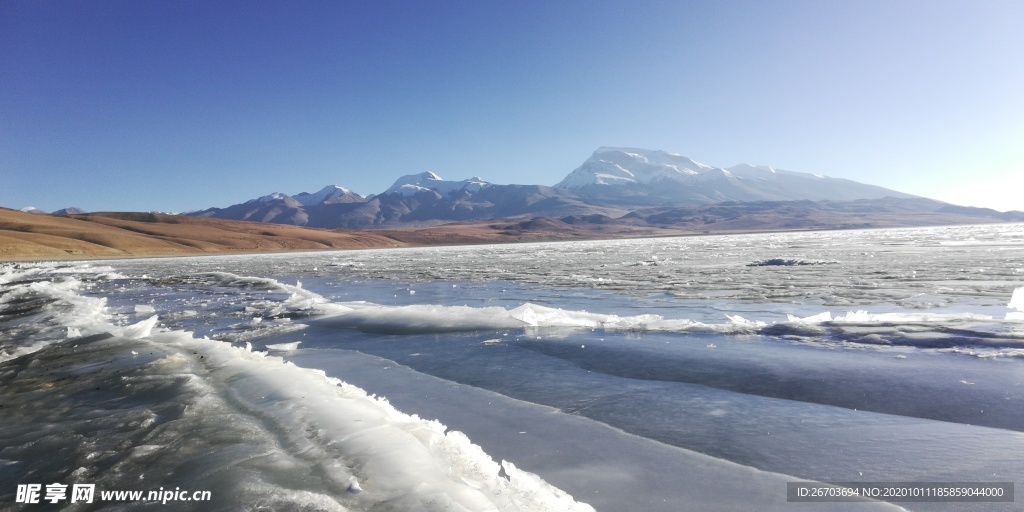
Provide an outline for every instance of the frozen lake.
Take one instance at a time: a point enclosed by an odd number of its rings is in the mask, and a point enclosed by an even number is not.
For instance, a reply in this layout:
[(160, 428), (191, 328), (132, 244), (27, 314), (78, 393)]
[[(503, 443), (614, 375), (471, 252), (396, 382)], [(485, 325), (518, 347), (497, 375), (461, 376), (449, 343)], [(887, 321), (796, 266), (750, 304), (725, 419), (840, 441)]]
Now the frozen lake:
[[(172, 488), (211, 491), (213, 503), (189, 509), (358, 510), (572, 510), (700, 510), (1020, 510), (1015, 503), (787, 504), (786, 481), (918, 482), (1013, 482), (1024, 462), (1024, 225), (979, 226), (212, 257), (0, 266), (0, 415), (0, 503), (14, 504), (17, 485), (95, 483), (98, 490)], [(125, 502), (127, 510), (148, 505)]]

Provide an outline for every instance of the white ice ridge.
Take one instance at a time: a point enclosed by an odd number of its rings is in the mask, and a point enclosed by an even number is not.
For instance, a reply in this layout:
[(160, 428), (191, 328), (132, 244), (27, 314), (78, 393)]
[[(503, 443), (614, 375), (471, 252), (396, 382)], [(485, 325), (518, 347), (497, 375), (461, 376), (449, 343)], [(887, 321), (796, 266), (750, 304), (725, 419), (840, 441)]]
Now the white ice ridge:
[(210, 272), (199, 275), (217, 285), (254, 287), (286, 293), (290, 296), (261, 313), (265, 317), (277, 317), (292, 312), (303, 311), (321, 316), (317, 321), (324, 324), (361, 329), (365, 331), (400, 333), (451, 332), (532, 327), (576, 328), (601, 328), (614, 330), (669, 331), (741, 334), (752, 333), (769, 325), (765, 322), (748, 320), (738, 315), (726, 315), (727, 323), (705, 323), (688, 319), (666, 319), (659, 315), (622, 316), (561, 309), (525, 303), (515, 308), (430, 305), (388, 306), (361, 301), (355, 302), (331, 302), (326, 298), (303, 287), (301, 281), (292, 286), (270, 278), (242, 276), (226, 272)]
[(727, 315), (728, 323), (710, 324), (687, 319), (666, 319), (659, 315), (621, 316), (560, 309), (526, 303), (516, 308), (427, 305), (390, 306), (364, 302), (349, 302), (333, 303), (324, 297), (302, 287), (301, 281), (292, 286), (270, 278), (240, 276), (225, 272), (212, 272), (201, 275), (223, 286), (251, 286), (288, 293), (289, 297), (263, 312), (263, 316), (276, 317), (297, 311), (307, 311), (323, 316), (317, 322), (334, 326), (357, 328), (365, 331), (398, 333), (451, 332), (531, 327), (584, 328), (602, 328), (614, 330), (637, 330), (724, 333), (753, 333), (769, 324), (764, 322), (748, 320), (738, 315)]
[(986, 321), (995, 319), (990, 315), (967, 313), (927, 313), (907, 312), (875, 313), (860, 310), (833, 317), (829, 311), (806, 317), (798, 317), (794, 315), (787, 315), (789, 323), (806, 324), (822, 324), (826, 323), (839, 324), (868, 324), (881, 323), (885, 324), (953, 322), (963, 320)]
[[(739, 315), (724, 315), (726, 321), (715, 323), (650, 314), (627, 316), (561, 309), (526, 303), (515, 308), (454, 306), (428, 304), (401, 306), (380, 305), (363, 301), (335, 303), (297, 283), (291, 286), (270, 278), (246, 277), (224, 272), (205, 274), (224, 286), (256, 286), (288, 294), (288, 299), (273, 303), (261, 315), (277, 318), (298, 311), (317, 317), (314, 321), (323, 325), (358, 329), (368, 332), (408, 334), (527, 328), (570, 328), (630, 331), (736, 334), (762, 334), (778, 328), (806, 328), (856, 326), (887, 326), (899, 324), (962, 324), (966, 322), (1002, 322), (990, 315), (972, 313), (872, 312), (858, 310), (835, 316), (827, 311), (806, 317), (788, 315), (786, 320), (768, 322), (749, 319)], [(1024, 300), (1024, 287), (1014, 292), (1011, 307), (1019, 307)], [(1024, 312), (1009, 312), (1004, 321), (1024, 321)], [(245, 335), (226, 337), (235, 341), (245, 341)], [(1011, 333), (1005, 336), (1012, 338), (1022, 337)]]
[[(198, 280), (205, 284), (217, 286), (260, 289), (284, 293), (289, 295), (288, 299), (278, 303), (271, 310), (264, 312), (265, 316), (275, 317), (280, 316), (290, 311), (332, 311), (339, 308), (335, 305), (329, 304), (328, 300), (317, 293), (304, 289), (301, 282), (297, 281), (295, 285), (286, 284), (272, 278), (243, 276), (227, 272), (203, 272), (189, 277)], [(348, 310), (348, 307), (340, 307), (341, 310)]]
[(1014, 291), (1007, 307), (1015, 309), (1018, 311), (1006, 313), (1006, 320), (1020, 320), (1024, 321), (1024, 287), (1017, 287)]
[(448, 332), (539, 327), (568, 328), (600, 328), (613, 330), (661, 331), (722, 333), (753, 333), (769, 324), (748, 320), (738, 315), (728, 316), (728, 323), (710, 324), (687, 319), (666, 319), (659, 315), (622, 316), (552, 308), (529, 303), (513, 308), (427, 305), (389, 306), (366, 303), (342, 303), (317, 306), (325, 315), (316, 322), (341, 327), (349, 327), (371, 332), (403, 333)]
[[(737, 334), (757, 334), (777, 326), (796, 326), (891, 325), (909, 323), (928, 323), (932, 324), (997, 321), (993, 316), (973, 313), (928, 313), (910, 312), (872, 313), (865, 311), (851, 311), (835, 317), (828, 311), (806, 317), (787, 315), (786, 321), (770, 322), (748, 319), (738, 315), (725, 315), (727, 322), (709, 323), (684, 318), (674, 319), (652, 314), (625, 316), (559, 309), (527, 303), (515, 308), (428, 305), (388, 306), (369, 303), (323, 303), (314, 307), (324, 316), (314, 321), (326, 325), (354, 328), (369, 332), (401, 333), (451, 332), (499, 329), (534, 328), (578, 328), (632, 331)], [(1011, 312), (1006, 318), (1013, 319), (1012, 315), (1024, 314)]]
[(5, 293), (0, 294), (0, 314), (9, 307), (30, 304), (41, 304), (28, 321), (17, 322), (16, 335), (0, 337), (0, 362), (35, 352), (53, 343), (62, 342), (69, 338), (108, 333), (129, 338), (146, 337), (157, 323), (156, 315), (132, 325), (120, 326), (110, 324), (111, 316), (106, 308), (106, 299), (78, 294), (87, 284), (73, 274), (99, 279), (122, 278), (108, 267), (93, 267), (89, 265), (45, 264), (28, 265), (0, 265), (0, 285)]
[[(369, 395), (361, 389), (325, 375), (323, 371), (304, 369), (278, 358), (176, 333), (155, 336), (154, 340), (180, 348), (185, 355), (195, 352), (202, 356), (210, 377), (246, 409), (278, 426), (287, 438), (286, 443), (324, 469), (325, 477), (334, 480), (337, 488), (361, 491), (345, 500), (367, 506), (383, 501), (400, 510), (537, 511), (594, 511), (589, 505), (575, 502), (570, 496), (506, 461), (498, 464), (460, 432), (446, 430), (445, 425), (401, 413), (382, 398)], [(508, 477), (499, 476), (502, 469)]]

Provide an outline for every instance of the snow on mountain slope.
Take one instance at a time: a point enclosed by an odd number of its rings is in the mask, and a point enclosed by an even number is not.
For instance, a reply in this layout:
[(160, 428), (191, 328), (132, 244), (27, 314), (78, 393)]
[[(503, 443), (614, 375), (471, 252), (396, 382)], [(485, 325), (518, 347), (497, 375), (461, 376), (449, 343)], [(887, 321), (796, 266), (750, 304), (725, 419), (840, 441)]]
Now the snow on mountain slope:
[(276, 192), (254, 199), (247, 201), (246, 204), (251, 203), (268, 203), (276, 201), (284, 201), (292, 198), (286, 194), (279, 192)]
[(321, 204), (360, 202), (366, 200), (362, 196), (338, 185), (330, 185), (314, 193), (303, 192), (291, 197), (304, 206), (311, 206)]
[(421, 173), (404, 176), (399, 179), (381, 195), (392, 194), (396, 193), (404, 196), (408, 196), (430, 190), (437, 192), (445, 196), (455, 191), (464, 190), (474, 193), (491, 184), (478, 177), (475, 177), (461, 181), (446, 181), (436, 174), (430, 171)]
[(647, 184), (664, 179), (681, 181), (690, 176), (698, 175), (714, 168), (694, 161), (684, 156), (656, 150), (655, 151), (632, 148), (601, 147), (583, 165), (575, 170), (554, 188), (575, 189), (593, 185), (610, 185), (634, 183)]
[(776, 175), (779, 171), (773, 167), (767, 166), (756, 166), (743, 163), (726, 169), (735, 176), (743, 178), (754, 179), (770, 179), (772, 175)]
[(330, 185), (314, 193), (303, 192), (293, 196), (279, 192), (275, 192), (246, 202), (245, 204), (258, 203), (262, 204), (279, 203), (295, 208), (313, 206), (323, 204), (362, 202), (365, 198), (343, 187), (336, 185)]
[(684, 156), (657, 150), (601, 147), (579, 167), (554, 187), (577, 193), (585, 199), (595, 199), (607, 202), (646, 204), (665, 203), (694, 204), (728, 201), (847, 200), (912, 196), (876, 186), (812, 174), (779, 170), (772, 167), (741, 164), (725, 169), (696, 162)]

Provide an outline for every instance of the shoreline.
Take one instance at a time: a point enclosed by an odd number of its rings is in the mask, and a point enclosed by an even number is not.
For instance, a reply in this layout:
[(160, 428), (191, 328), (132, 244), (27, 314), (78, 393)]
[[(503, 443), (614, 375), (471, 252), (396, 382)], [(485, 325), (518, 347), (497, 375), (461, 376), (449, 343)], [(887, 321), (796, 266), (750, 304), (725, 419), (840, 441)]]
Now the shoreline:
[(479, 245), (709, 236), (888, 229), (1018, 223), (964, 219), (959, 222), (943, 222), (935, 218), (906, 219), (901, 223), (879, 221), (857, 225), (785, 227), (776, 226), (724, 229), (698, 229), (703, 226), (668, 226), (594, 225), (565, 229), (523, 229), (521, 224), (509, 224), (517, 219), (499, 219), (414, 228), (369, 230), (308, 228), (288, 225), (154, 214), (124, 213), (99, 213), (69, 216), (38, 215), (0, 208), (0, 263), (26, 263), (56, 261), (84, 261), (231, 255), (246, 255), (427, 247), (446, 247)]

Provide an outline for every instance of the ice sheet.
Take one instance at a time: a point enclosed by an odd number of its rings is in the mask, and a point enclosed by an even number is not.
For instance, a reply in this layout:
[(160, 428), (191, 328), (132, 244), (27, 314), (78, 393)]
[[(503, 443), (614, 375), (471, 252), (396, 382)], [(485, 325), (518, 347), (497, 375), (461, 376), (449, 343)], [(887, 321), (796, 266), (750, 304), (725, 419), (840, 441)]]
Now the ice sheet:
[[(428, 416), (449, 418), (489, 452), (504, 458), (516, 458), (525, 469), (545, 475), (546, 479), (559, 487), (574, 489), (574, 495), (603, 511), (677, 511), (683, 509), (697, 509), (705, 511), (767, 510), (792, 511), (794, 505), (786, 502), (784, 490), (787, 481), (796, 481), (794, 477), (762, 471), (698, 453), (680, 449), (630, 434), (578, 415), (562, 413), (552, 408), (512, 399), (500, 394), (419, 373), (386, 359), (344, 351), (321, 349), (303, 349), (287, 357), (301, 366), (325, 368), (328, 374), (344, 375), (361, 386), (379, 390), (398, 406)], [(800, 504), (804, 510), (901, 510), (892, 504)]]
[[(190, 333), (156, 328), (157, 315), (127, 327), (112, 324), (101, 299), (75, 300), (76, 281), (58, 283), (35, 280), (24, 289), (52, 301), (35, 304), (19, 303), (55, 325), (36, 328), (43, 333), (68, 323), (84, 333), (99, 333), (40, 346), (37, 352), (11, 356), (0, 368), (6, 421), (1, 428), (6, 470), (0, 498), (8, 502), (14, 485), (28, 480), (96, 483), (100, 487), (119, 489), (177, 485), (213, 491), (220, 506), (250, 503), (270, 504), (276, 509), (301, 509), (304, 503), (327, 509), (367, 510), (384, 506), (407, 510), (593, 510), (535, 476), (504, 462), (500, 466), (460, 432), (449, 432), (442, 424), (398, 412), (384, 400), (317, 371), (299, 368), (278, 358), (212, 340), (194, 338)], [(47, 309), (59, 302), (61, 313), (47, 316)], [(27, 340), (38, 332), (14, 332)], [(9, 321), (18, 321), (8, 308)]]

